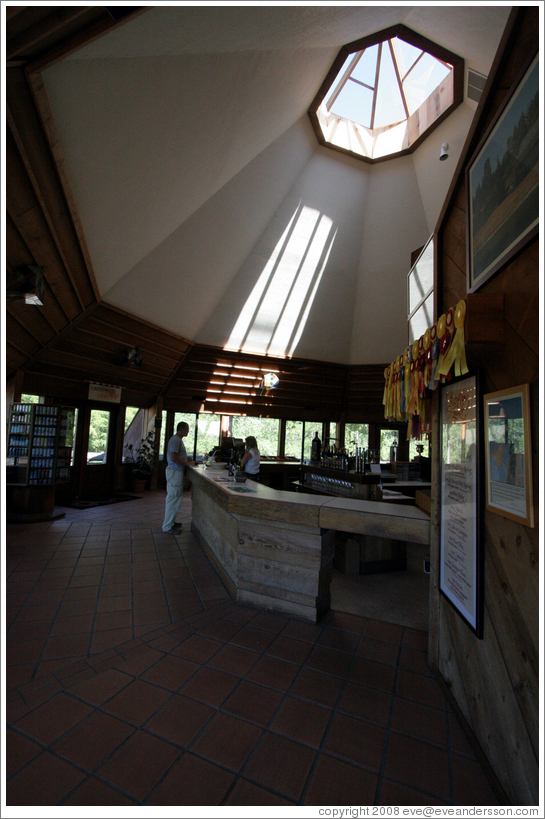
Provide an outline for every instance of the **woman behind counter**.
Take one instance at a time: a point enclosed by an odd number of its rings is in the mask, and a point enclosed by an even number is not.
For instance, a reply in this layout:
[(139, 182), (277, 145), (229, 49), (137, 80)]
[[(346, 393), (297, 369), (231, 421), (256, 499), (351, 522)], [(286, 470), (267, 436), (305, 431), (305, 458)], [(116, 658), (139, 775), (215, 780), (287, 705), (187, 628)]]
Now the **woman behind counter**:
[(245, 440), (246, 450), (241, 460), (241, 465), (245, 472), (248, 478), (259, 482), (260, 454), (255, 436), (248, 436)]

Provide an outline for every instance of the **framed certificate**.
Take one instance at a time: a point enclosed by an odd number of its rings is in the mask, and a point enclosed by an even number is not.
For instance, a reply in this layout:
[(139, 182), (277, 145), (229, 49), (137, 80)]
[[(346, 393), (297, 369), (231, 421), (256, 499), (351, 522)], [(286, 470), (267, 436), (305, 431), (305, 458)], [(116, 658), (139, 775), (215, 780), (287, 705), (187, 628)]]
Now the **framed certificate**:
[(530, 527), (534, 527), (534, 517), (531, 462), (531, 438), (529, 408), (529, 385), (525, 384), (520, 386), (484, 395), (485, 423), (486, 496), (486, 509), (519, 522)]
[(478, 376), (476, 374), (453, 380), (443, 387), (441, 394), (441, 483), (440, 564), (439, 584), (441, 592), (478, 637), (482, 639), (483, 585), (483, 572), (480, 461), (481, 436), (480, 432)]

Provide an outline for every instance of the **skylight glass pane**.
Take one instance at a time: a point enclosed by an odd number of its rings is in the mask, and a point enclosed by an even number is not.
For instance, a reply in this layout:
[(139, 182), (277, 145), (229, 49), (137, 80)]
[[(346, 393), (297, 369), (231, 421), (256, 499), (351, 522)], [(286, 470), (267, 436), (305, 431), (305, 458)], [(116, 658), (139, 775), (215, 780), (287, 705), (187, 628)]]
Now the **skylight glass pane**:
[(355, 55), (351, 54), (345, 60), (342, 67), (338, 73), (335, 80), (333, 84), (330, 88), (327, 94), (325, 102), (329, 110), (330, 104), (330, 100), (334, 95), (340, 81), (343, 76), (348, 69), (349, 65), (353, 59)]
[(331, 109), (334, 114), (370, 128), (370, 121), (372, 104), (373, 92), (349, 80), (345, 85)]
[(386, 42), (382, 49), (375, 118), (373, 125), (374, 128), (392, 124), (406, 119), (406, 116), (389, 46)]
[(378, 54), (378, 45), (374, 45), (366, 49), (357, 64), (351, 75), (354, 78), (374, 88), (376, 73), (376, 66)]
[(396, 37), (392, 41), (395, 50), (400, 71), (401, 79), (405, 76), (422, 52), (422, 50)]
[(449, 73), (451, 69), (445, 66), (429, 54), (425, 54), (410, 73), (404, 83), (404, 88), (405, 94), (409, 108), (411, 114), (424, 102), (441, 82)]

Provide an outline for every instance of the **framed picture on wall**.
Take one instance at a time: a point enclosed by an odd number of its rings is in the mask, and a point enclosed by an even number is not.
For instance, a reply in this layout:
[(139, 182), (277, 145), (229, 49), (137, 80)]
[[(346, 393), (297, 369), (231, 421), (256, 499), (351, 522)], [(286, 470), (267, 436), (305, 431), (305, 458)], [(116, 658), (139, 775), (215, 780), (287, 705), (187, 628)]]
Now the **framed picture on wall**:
[(531, 461), (531, 440), (529, 406), (529, 385), (525, 384), (520, 386), (484, 395), (485, 425), (486, 500), (486, 509), (530, 527), (534, 527), (534, 518)]
[(503, 267), (537, 234), (539, 218), (539, 61), (535, 54), (497, 113), (466, 169), (467, 251), (467, 292), (474, 292)]
[(453, 380), (441, 389), (440, 441), (441, 455), (441, 506), (439, 590), (478, 637), (482, 639), (483, 605), (483, 566), (481, 496), (482, 490), (480, 449), (482, 445), (481, 426), (482, 417), (479, 412), (479, 384), (478, 373)]

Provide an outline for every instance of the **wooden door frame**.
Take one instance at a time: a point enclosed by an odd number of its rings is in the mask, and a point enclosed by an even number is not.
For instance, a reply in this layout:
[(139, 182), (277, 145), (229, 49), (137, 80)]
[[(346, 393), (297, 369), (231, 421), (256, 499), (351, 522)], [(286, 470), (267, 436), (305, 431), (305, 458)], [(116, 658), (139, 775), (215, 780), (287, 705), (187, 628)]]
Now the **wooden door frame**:
[[(77, 494), (81, 499), (87, 493), (88, 470), (101, 470), (106, 480), (106, 495), (113, 494), (116, 486), (117, 470), (117, 459), (120, 447), (119, 434), (120, 425), (124, 419), (124, 409), (117, 404), (106, 404), (98, 402), (88, 401), (78, 408), (78, 427), (76, 433), (76, 450), (79, 456), (79, 462), (76, 467), (77, 473)], [(89, 466), (87, 462), (87, 450), (90, 426), (90, 417), (93, 410), (110, 411), (110, 418), (107, 445), (105, 450), (106, 462), (101, 465), (97, 464)]]

